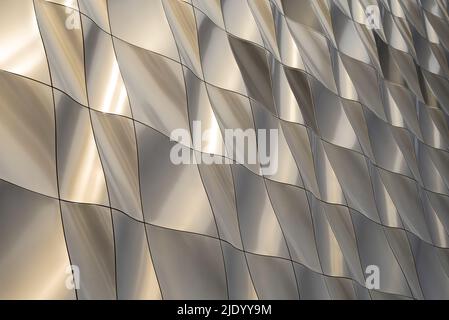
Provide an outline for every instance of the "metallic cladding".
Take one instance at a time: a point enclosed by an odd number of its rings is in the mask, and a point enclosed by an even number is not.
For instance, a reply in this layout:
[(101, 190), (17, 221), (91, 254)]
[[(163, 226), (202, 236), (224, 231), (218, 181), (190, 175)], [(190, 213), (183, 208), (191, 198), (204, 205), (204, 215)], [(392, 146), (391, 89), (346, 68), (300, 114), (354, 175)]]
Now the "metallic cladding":
[[(424, 299), (449, 298), (449, 1), (445, 0), (81, 0), (1, 0), (0, 5), (0, 299)], [(229, 159), (236, 155), (223, 147), (225, 129), (277, 129), (279, 169), (273, 174), (261, 174), (260, 163), (176, 165), (170, 161), (171, 133), (178, 128), (191, 131), (192, 121), (201, 121), (202, 129), (210, 131), (212, 141), (199, 147), (192, 142), (182, 146), (199, 158), (201, 152)], [(377, 289), (367, 285), (367, 267), (375, 265), (381, 278)], [(380, 27), (367, 24), (367, 8), (378, 8)]]

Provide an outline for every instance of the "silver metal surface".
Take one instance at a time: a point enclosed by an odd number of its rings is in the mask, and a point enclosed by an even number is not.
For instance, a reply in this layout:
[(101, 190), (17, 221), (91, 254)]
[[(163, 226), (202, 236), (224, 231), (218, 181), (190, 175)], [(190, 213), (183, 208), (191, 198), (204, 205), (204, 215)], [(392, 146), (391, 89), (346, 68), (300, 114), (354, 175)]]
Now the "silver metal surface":
[[(1, 0), (0, 5), (0, 299), (449, 299), (449, 1), (441, 0)], [(278, 130), (275, 146), (279, 163), (276, 172), (264, 173), (259, 152), (255, 163), (208, 164), (199, 160), (212, 153), (215, 160), (232, 160), (250, 151), (231, 147), (225, 137), (228, 130)], [(174, 164), (170, 156), (175, 145), (191, 157), (193, 164)], [(369, 286), (367, 267), (379, 267), (379, 287)], [(172, 141), (171, 134), (178, 128), (190, 133), (186, 141)], [(201, 134), (208, 134), (208, 141), (195, 138), (196, 121), (201, 122)], [(378, 26), (370, 24), (369, 11), (378, 8)]]

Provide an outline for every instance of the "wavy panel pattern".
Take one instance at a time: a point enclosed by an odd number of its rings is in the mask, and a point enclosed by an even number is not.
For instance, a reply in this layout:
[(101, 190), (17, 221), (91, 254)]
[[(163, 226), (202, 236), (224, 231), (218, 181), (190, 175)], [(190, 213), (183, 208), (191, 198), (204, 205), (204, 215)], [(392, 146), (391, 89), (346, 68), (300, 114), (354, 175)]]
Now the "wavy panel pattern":
[[(449, 1), (443, 0), (25, 0), (0, 1), (0, 284), (1, 299), (449, 299)], [(202, 151), (219, 158), (236, 159), (233, 150), (223, 150), (225, 129), (279, 129), (279, 170), (274, 174), (261, 174), (260, 164), (196, 164), (179, 167), (170, 162), (171, 132), (177, 128), (193, 132), (193, 121), (201, 121), (215, 143), (202, 145)], [(368, 5), (378, 6), (381, 16), (380, 29), (368, 28), (365, 13)], [(372, 264), (380, 268), (380, 287), (367, 288), (365, 269)], [(80, 268), (79, 287), (66, 286), (71, 264)], [(203, 154), (191, 140), (180, 146), (197, 159)]]

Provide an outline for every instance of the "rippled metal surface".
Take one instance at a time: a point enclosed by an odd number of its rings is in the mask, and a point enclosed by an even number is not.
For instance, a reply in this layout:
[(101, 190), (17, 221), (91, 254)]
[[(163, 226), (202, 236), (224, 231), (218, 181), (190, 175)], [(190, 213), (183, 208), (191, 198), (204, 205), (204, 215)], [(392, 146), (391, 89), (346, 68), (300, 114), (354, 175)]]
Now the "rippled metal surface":
[[(442, 299), (449, 299), (449, 3), (445, 0), (111, 0), (1, 0), (0, 11), (0, 299)], [(259, 164), (212, 164), (176, 165), (170, 162), (171, 132), (176, 129), (191, 130), (193, 121), (200, 121), (212, 140), (199, 147), (189, 140), (183, 147), (198, 159), (203, 151), (223, 158), (236, 156), (224, 147), (224, 129), (278, 129), (279, 170), (262, 176)], [(381, 23), (378, 29), (369, 27), (365, 10), (373, 5), (379, 8)], [(380, 271), (379, 288), (368, 287), (366, 268), (374, 264)]]

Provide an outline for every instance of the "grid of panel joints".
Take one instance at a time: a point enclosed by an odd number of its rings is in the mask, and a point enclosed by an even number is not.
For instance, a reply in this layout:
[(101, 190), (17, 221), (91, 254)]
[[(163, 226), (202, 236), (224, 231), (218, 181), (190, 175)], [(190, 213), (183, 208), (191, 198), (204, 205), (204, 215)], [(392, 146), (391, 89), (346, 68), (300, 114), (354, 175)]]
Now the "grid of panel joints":
[[(221, 2), (220, 15), (201, 1), (182, 4), (176, 1), (150, 4), (158, 27), (166, 25), (163, 43), (137, 37), (113, 15), (127, 9), (110, 0), (106, 17), (119, 23), (113, 39), (100, 29), (111, 30), (100, 15), (90, 15), (88, 5), (81, 0), (82, 30), (62, 30), (68, 12), (57, 4), (35, 1), (36, 14), (44, 45), (54, 48), (52, 32), (66, 31), (65, 48), (47, 54), (50, 68), (49, 79), (39, 73), (36, 79), (57, 89), (38, 89), (36, 85), (4, 73), (5, 82), (12, 87), (22, 86), (27, 93), (38, 95), (42, 112), (49, 112), (47, 102), (54, 94), (56, 142), (58, 174), (29, 178), (25, 169), (22, 176), (5, 164), (5, 180), (58, 199), (59, 194), (71, 260), (92, 261), (92, 257), (74, 257), (89, 253), (75, 247), (80, 238), (79, 225), (102, 228), (107, 246), (117, 248), (117, 266), (105, 273), (105, 292), (111, 292), (111, 274), (117, 273), (118, 297), (156, 297), (160, 295), (152, 259), (145, 246), (166, 243), (155, 251), (173, 251), (159, 262), (163, 279), (179, 275), (176, 281), (162, 283), (162, 290), (169, 298), (191, 293), (192, 285), (176, 269), (168, 270), (187, 250), (177, 253), (166, 228), (207, 235), (210, 240), (196, 240), (197, 244), (187, 246), (199, 251), (185, 255), (190, 259), (209, 250), (214, 260), (193, 282), (208, 274), (216, 286), (198, 289), (198, 295), (223, 297), (243, 294), (247, 297), (298, 297), (297, 281), (305, 297), (338, 297), (352, 287), (353, 297), (387, 297), (387, 293), (418, 298), (445, 294), (447, 287), (441, 277), (446, 269), (443, 259), (447, 242), (444, 215), (447, 210), (447, 103), (437, 90), (447, 87), (447, 71), (437, 51), (446, 50), (446, 38), (439, 45), (429, 30), (444, 27), (439, 19), (443, 6), (433, 7), (424, 2), (425, 30), (433, 39), (424, 39), (414, 16), (403, 3), (384, 19), (390, 24), (414, 26), (412, 42), (416, 47), (404, 53), (407, 42), (379, 35), (354, 45), (375, 45), (382, 59), (375, 59), (368, 50), (349, 50), (345, 38), (337, 35), (339, 25), (354, 25), (358, 40), (364, 27), (349, 19), (344, 9), (333, 3), (330, 8), (333, 32), (317, 21), (307, 21), (293, 13), (294, 2), (266, 3), (275, 17), (290, 30), (300, 60), (286, 56), (275, 42), (281, 42), (262, 18), (265, 9), (250, 2)], [(152, 150), (169, 150), (167, 136), (172, 128), (189, 127), (189, 119), (203, 119), (211, 114), (221, 127), (279, 126), (284, 134), (286, 171), (274, 177), (261, 178), (253, 174), (255, 168), (175, 168), (167, 162), (167, 154), (153, 155)], [(368, 293), (363, 288), (363, 262), (385, 256), (389, 277), (402, 280), (382, 292)], [(182, 30), (191, 30), (176, 20), (178, 13), (193, 19), (196, 31), (206, 29), (205, 36), (198, 32), (197, 49), (189, 51)], [(234, 200), (235, 211), (218, 196), (216, 175), (220, 175)], [(84, 212), (110, 208), (117, 225), (114, 229), (101, 212), (96, 221), (81, 221), (95, 215)], [(229, 57), (211, 58), (200, 48), (209, 46), (214, 48), (222, 44)], [(241, 34), (239, 25), (249, 13), (257, 33)], [(112, 98), (105, 95), (105, 82), (95, 77), (105, 74), (116, 81)], [(171, 200), (160, 199), (162, 187), (172, 191), (175, 182), (182, 186)], [(294, 35), (314, 41), (325, 56), (314, 57), (307, 41), (298, 41)], [(410, 66), (415, 61), (417, 84), (410, 74), (393, 72)], [(36, 155), (51, 153), (52, 146), (36, 143)], [(38, 127), (36, 139), (47, 142), (49, 131)], [(380, 77), (379, 97), (370, 96), (375, 78)], [(303, 1), (302, 10), (320, 15), (319, 9)], [(317, 58), (331, 62), (321, 70), (312, 68)], [(252, 65), (248, 57), (266, 57), (265, 65)], [(146, 221), (149, 227), (140, 227), (123, 217), (124, 212), (134, 221)], [(136, 275), (132, 270), (139, 269), (136, 260), (145, 265), (146, 274)], [(171, 83), (161, 92), (146, 92), (162, 83)], [(235, 70), (241, 80), (230, 84), (227, 77)], [(48, 172), (48, 162), (35, 163), (39, 172)], [(10, 97), (15, 106), (28, 103), (26, 98)], [(339, 119), (343, 124), (332, 129), (327, 117)], [(180, 244), (189, 243), (190, 236), (173, 235)], [(237, 106), (243, 114), (237, 119), (228, 116)], [(217, 70), (217, 60), (227, 60), (226, 70)], [(137, 237), (116, 243), (120, 236), (132, 233)], [(418, 99), (416, 110), (407, 109), (411, 98)], [(46, 22), (59, 20), (60, 26), (56, 31)], [(309, 238), (299, 240), (298, 227), (303, 229)], [(243, 18), (229, 16), (237, 6)], [(307, 208), (298, 222), (297, 207)], [(124, 148), (126, 159), (110, 144)], [(66, 58), (74, 69), (64, 73)], [(289, 105), (280, 99), (289, 95), (294, 104)], [(111, 253), (101, 261), (111, 267)], [(334, 77), (337, 69), (343, 77), (338, 84)], [(297, 143), (305, 140), (310, 145), (304, 150)], [(341, 162), (354, 164), (349, 173)], [(417, 262), (418, 258), (433, 261), (428, 265)], [(47, 114), (42, 123), (47, 126), (52, 117)], [(261, 240), (253, 235), (262, 233), (269, 239)], [(28, 111), (24, 107), (14, 111), (25, 115)], [(24, 150), (10, 150), (16, 158)], [(198, 106), (188, 105), (196, 99), (202, 103)], [(267, 88), (274, 92), (271, 97), (264, 94)], [(139, 249), (145, 252), (143, 260), (139, 260)], [(426, 61), (426, 56), (434, 58), (437, 64)], [(355, 168), (362, 178), (351, 176)], [(96, 283), (86, 297), (100, 287)], [(235, 283), (246, 284), (245, 288), (235, 288)], [(252, 196), (245, 195), (249, 183)], [(77, 167), (90, 179), (84, 180)], [(136, 19), (138, 29), (144, 19)], [(272, 79), (267, 70), (280, 78)], [(30, 136), (15, 137), (27, 141)], [(151, 242), (151, 233), (159, 237)], [(344, 235), (347, 225), (352, 231)], [(425, 258), (413, 256), (417, 251)], [(185, 224), (186, 211), (190, 222)]]

